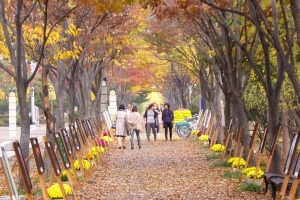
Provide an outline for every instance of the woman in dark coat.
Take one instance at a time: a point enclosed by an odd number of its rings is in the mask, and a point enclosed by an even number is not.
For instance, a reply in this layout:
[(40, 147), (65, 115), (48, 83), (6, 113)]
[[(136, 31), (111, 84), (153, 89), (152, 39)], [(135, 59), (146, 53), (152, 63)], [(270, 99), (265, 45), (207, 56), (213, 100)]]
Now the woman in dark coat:
[(172, 139), (172, 133), (173, 123), (174, 117), (173, 112), (174, 111), (170, 110), (170, 105), (167, 103), (165, 103), (164, 106), (164, 110), (162, 111), (162, 115), (163, 127), (165, 130), (165, 138), (167, 142), (168, 140), (168, 130), (169, 128), (170, 138), (170, 142)]

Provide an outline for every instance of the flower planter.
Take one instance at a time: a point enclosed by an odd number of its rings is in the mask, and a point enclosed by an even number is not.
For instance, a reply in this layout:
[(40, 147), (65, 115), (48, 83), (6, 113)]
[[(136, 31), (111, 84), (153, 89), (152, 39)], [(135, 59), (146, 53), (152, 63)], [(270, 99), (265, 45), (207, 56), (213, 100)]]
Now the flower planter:
[(222, 155), (222, 152), (214, 152), (215, 157), (216, 156), (218, 156)]
[(209, 142), (208, 141), (204, 141), (203, 144), (204, 147), (208, 147), (209, 146)]
[(82, 177), (82, 174), (80, 170), (76, 170), (77, 174), (78, 177)]
[(252, 178), (250, 178), (246, 177), (245, 180), (246, 183), (252, 183), (256, 185), (261, 185), (262, 181), (262, 179), (256, 179), (254, 182)]

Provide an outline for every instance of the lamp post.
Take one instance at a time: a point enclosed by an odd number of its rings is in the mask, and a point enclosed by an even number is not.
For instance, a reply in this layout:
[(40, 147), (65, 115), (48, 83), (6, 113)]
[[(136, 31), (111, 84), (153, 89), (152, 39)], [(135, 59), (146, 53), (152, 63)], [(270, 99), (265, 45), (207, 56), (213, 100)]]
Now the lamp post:
[(31, 112), (32, 122), (34, 125), (35, 121), (35, 110), (34, 95), (34, 88), (32, 85), (31, 90)]
[(16, 137), (16, 91), (14, 90), (9, 90), (9, 136), (12, 137)]

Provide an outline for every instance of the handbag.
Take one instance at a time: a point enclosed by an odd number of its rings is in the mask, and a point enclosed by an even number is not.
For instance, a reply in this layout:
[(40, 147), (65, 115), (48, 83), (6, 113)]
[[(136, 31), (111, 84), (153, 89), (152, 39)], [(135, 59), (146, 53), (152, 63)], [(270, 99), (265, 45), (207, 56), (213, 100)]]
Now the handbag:
[(140, 131), (142, 130), (142, 125), (139, 123), (138, 122), (137, 127), (136, 129)]

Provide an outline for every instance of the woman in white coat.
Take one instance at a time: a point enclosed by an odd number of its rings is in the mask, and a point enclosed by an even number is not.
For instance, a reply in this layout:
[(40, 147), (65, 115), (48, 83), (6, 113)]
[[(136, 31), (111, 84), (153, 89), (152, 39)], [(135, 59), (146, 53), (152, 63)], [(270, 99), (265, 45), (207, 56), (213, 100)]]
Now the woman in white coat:
[(125, 138), (127, 135), (127, 129), (126, 125), (127, 119), (127, 115), (125, 111), (125, 105), (121, 104), (119, 107), (119, 109), (116, 114), (116, 130), (115, 135), (117, 138), (118, 143), (119, 147), (118, 149), (124, 149), (126, 148), (125, 143)]

